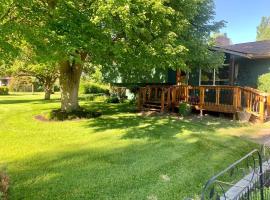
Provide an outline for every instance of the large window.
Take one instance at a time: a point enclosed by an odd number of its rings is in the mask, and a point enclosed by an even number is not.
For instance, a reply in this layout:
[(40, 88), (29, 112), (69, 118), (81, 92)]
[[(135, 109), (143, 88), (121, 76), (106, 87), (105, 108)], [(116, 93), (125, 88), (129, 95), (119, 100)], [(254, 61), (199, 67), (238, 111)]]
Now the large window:
[(224, 64), (223, 66), (217, 69), (207, 69), (201, 70), (200, 75), (200, 85), (229, 85), (229, 66), (228, 64)]

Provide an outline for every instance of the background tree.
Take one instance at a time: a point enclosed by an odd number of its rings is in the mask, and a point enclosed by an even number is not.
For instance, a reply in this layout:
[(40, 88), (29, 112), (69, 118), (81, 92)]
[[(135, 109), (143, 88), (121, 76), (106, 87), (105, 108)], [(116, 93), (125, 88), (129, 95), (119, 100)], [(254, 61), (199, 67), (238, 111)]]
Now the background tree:
[(257, 28), (257, 41), (268, 40), (270, 40), (270, 17), (262, 17), (261, 23), (260, 24)]
[(221, 46), (225, 46), (232, 45), (232, 41), (231, 40), (227, 35), (227, 33), (214, 33), (213, 36), (212, 35), (214, 41), (213, 41), (215, 45)]
[(206, 67), (218, 65), (221, 58), (216, 56), (209, 48), (208, 40), (211, 32), (216, 30), (223, 26), (223, 22), (214, 23), (214, 5), (212, 0), (195, 0), (185, 1), (171, 0), (167, 1), (159, 0), (145, 0), (123, 1), (115, 0), (105, 1), (79, 0), (75, 1), (57, 0), (7, 0), (0, 6), (0, 10), (3, 14), (0, 18), (0, 40), (2, 45), (0, 51), (5, 59), (4, 65), (6, 66), (22, 52), (20, 46), (24, 41), (34, 51), (33, 62), (50, 66), (55, 63), (59, 64), (61, 94), (61, 109), (68, 112), (79, 108), (78, 99), (78, 90), (81, 76), (85, 62), (90, 62), (95, 65), (100, 65), (106, 70), (116, 71), (121, 74), (138, 70), (158, 68), (177, 68), (187, 71), (196, 66)]
[(49, 66), (42, 64), (35, 64), (37, 65), (32, 64), (30, 65), (26, 65), (22, 67), (14, 69), (13, 67), (14, 72), (13, 75), (18, 76), (31, 76), (36, 78), (40, 84), (42, 84), (45, 94), (44, 99), (46, 100), (50, 100), (51, 95), (53, 92), (53, 88), (56, 81), (59, 77), (59, 69), (57, 64), (53, 65), (54, 66)]

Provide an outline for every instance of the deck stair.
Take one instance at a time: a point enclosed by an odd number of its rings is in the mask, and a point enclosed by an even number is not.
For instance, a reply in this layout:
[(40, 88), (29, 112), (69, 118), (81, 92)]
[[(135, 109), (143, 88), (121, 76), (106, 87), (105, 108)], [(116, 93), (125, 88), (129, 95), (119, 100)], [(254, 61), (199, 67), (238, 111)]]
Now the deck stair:
[(265, 121), (270, 119), (270, 95), (266, 93), (263, 93), (255, 89), (246, 87), (232, 86), (200, 86), (178, 85), (153, 85), (140, 88), (138, 95), (138, 110), (148, 110), (161, 112), (174, 110), (178, 106), (180, 102), (185, 102), (190, 104), (196, 109), (202, 111), (210, 111), (222, 113), (230, 113), (236, 115), (240, 111), (244, 111), (251, 114), (253, 119), (258, 119), (261, 121)]

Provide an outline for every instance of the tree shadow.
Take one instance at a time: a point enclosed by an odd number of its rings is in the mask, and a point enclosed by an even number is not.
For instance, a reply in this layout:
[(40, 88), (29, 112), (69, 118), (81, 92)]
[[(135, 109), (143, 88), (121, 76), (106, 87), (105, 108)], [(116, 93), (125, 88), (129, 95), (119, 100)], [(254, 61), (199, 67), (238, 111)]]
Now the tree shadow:
[(139, 116), (134, 114), (130, 115), (116, 115), (106, 116), (89, 122), (87, 126), (88, 126), (95, 130), (96, 134), (109, 130), (123, 130), (125, 133), (122, 139), (135, 139), (146, 138), (150, 140), (153, 139), (170, 139), (175, 137), (176, 135), (184, 133), (204, 134), (216, 132), (218, 129), (227, 128), (232, 128), (245, 126), (245, 124), (241, 124), (227, 119), (210, 117), (206, 117), (202, 119), (195, 116), (187, 119), (179, 119), (176, 117), (165, 116), (151, 117), (147, 117)]
[(32, 104), (36, 104), (53, 103), (60, 102), (60, 100), (56, 99), (49, 100), (33, 99), (7, 99), (5, 100), (0, 100), (0, 104), (23, 104), (27, 103)]

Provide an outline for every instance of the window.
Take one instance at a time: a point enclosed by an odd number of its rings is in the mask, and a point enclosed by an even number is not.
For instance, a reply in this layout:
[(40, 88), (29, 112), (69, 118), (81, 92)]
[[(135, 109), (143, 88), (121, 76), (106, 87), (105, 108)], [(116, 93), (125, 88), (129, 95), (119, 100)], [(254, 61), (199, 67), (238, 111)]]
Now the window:
[(200, 85), (229, 85), (229, 65), (225, 64), (223, 66), (217, 69), (207, 69), (201, 70), (200, 77)]

